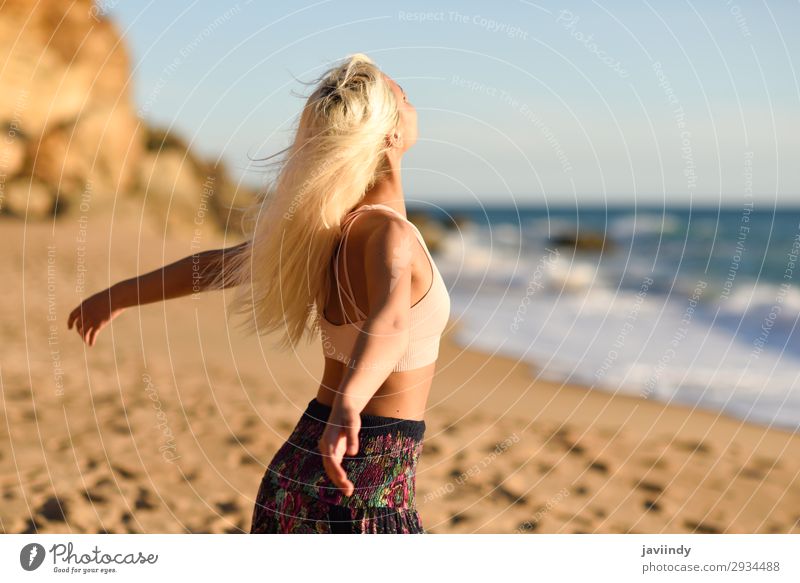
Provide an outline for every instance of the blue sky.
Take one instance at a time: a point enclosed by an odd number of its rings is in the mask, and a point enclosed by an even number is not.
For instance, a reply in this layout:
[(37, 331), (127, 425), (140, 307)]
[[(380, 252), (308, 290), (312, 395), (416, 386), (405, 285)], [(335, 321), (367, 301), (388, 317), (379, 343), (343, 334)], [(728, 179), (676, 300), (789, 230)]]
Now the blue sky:
[(108, 0), (99, 4), (122, 28), (133, 57), (135, 97), (141, 115), (152, 122), (173, 127), (206, 157), (223, 157), (235, 177), (258, 186), (265, 179), (251, 160), (285, 147), (303, 100), (292, 93), (309, 91), (298, 80), (310, 80), (333, 61), (353, 52), (365, 52), (403, 86), (419, 112), (420, 142), (404, 158), (405, 191), (408, 201), (517, 204), (634, 203), (655, 205), (689, 203), (741, 206), (751, 201), (762, 207), (800, 200), (800, 41), (794, 31), (800, 20), (799, 2), (638, 2), (416, 1), (394, 3), (341, 0), (291, 2), (187, 0), (171, 2)]

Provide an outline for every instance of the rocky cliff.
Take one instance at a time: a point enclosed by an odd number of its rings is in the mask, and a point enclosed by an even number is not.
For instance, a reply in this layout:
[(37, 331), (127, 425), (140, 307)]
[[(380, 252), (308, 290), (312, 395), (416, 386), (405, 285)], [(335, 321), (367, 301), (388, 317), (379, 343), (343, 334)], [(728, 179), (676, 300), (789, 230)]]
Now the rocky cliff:
[(0, 7), (0, 202), (0, 213), (32, 220), (67, 214), (80, 208), (107, 209), (122, 196), (138, 200), (145, 215), (171, 228), (201, 224), (205, 228), (238, 227), (238, 214), (227, 209), (247, 205), (255, 193), (232, 182), (222, 165), (199, 159), (179, 136), (149, 126), (138, 117), (132, 98), (131, 58), (118, 29), (91, 0), (5, 0)]

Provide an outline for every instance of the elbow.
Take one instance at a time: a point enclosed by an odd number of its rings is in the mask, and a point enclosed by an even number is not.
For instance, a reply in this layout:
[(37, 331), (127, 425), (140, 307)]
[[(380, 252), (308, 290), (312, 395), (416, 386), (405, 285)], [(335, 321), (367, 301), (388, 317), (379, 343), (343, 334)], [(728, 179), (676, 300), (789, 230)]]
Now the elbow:
[(382, 335), (395, 337), (401, 340), (410, 336), (410, 316), (408, 311), (393, 311), (392, 313), (388, 313), (383, 317), (379, 316), (375, 318), (375, 323), (374, 330)]
[(369, 334), (377, 338), (381, 338), (385, 342), (390, 342), (397, 345), (405, 347), (408, 343), (410, 335), (410, 323), (408, 318), (400, 317), (375, 318), (368, 328)]
[(371, 332), (382, 335), (396, 335), (400, 336), (409, 332), (411, 326), (410, 309), (399, 309), (395, 307), (385, 306), (383, 308), (370, 315), (367, 320)]
[(372, 319), (364, 330), (364, 336), (366, 343), (375, 347), (370, 351), (383, 356), (379, 359), (383, 365), (393, 367), (406, 351), (410, 341), (410, 319), (402, 314), (397, 316), (387, 314), (384, 318), (377, 317)]
[(391, 352), (393, 359), (393, 367), (399, 359), (400, 360), (407, 350), (410, 342), (410, 323), (408, 318), (401, 318), (393, 324), (391, 334), (393, 345), (393, 349)]
[(404, 310), (393, 315), (392, 321), (391, 325), (397, 334), (409, 334), (411, 325), (410, 318), (410, 310)]
[(410, 328), (408, 325), (404, 325), (395, 329), (395, 334), (399, 348), (401, 354), (405, 352), (409, 344), (410, 340)]

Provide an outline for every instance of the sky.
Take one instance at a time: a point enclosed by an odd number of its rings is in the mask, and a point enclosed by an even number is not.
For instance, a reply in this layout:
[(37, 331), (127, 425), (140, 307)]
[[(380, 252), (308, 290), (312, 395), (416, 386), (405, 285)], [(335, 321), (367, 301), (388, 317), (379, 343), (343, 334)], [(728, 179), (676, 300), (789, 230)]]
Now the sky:
[(267, 179), (255, 158), (267, 156), (290, 144), (295, 121), (311, 88), (306, 84), (348, 53), (363, 52), (402, 85), (419, 114), (420, 139), (403, 159), (404, 193), (410, 203), (552, 205), (592, 204), (773, 206), (800, 202), (800, 36), (793, 34), (800, 17), (800, 3), (795, 1), (611, 2), (448, 1), (362, 2), (347, 0), (287, 1), (153, 0), (107, 0), (97, 4), (119, 27), (132, 55), (134, 94), (138, 112), (149, 122), (175, 130), (206, 158), (222, 158), (236, 179), (258, 187)]

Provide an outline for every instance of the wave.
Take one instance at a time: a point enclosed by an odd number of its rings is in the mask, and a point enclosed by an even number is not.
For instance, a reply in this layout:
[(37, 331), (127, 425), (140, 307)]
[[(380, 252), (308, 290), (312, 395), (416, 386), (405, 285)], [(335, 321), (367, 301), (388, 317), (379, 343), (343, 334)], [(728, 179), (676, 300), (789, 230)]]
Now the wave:
[(800, 428), (800, 334), (796, 333), (800, 310), (800, 291), (778, 283), (738, 278), (734, 287), (723, 296), (721, 281), (675, 274), (675, 264), (666, 261), (660, 271), (652, 272), (652, 263), (631, 253), (631, 259), (608, 261), (532, 243), (533, 237), (514, 236), (512, 229), (491, 229), (502, 236), (489, 237), (489, 229), (467, 228), (450, 235), (443, 243), (437, 262), (451, 292), (452, 316), (461, 324), (456, 339), (461, 345), (529, 361), (535, 375), (552, 380), (578, 383), (594, 388), (720, 411), (751, 421), (794, 429)]

